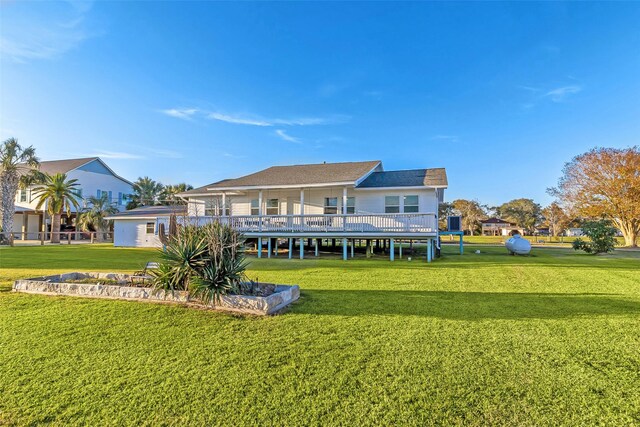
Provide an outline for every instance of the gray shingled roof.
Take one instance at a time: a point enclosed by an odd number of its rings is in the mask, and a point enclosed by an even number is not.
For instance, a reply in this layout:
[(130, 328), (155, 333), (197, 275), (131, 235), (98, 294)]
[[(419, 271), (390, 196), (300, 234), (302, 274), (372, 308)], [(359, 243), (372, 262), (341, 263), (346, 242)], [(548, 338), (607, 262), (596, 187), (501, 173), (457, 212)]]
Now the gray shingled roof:
[(370, 175), (361, 183), (356, 188), (374, 188), (397, 187), (430, 186), (448, 186), (446, 172), (444, 168), (434, 168), (432, 169), (419, 169), (411, 170), (391, 171), (375, 172)]
[(107, 219), (116, 219), (139, 218), (151, 218), (159, 216), (168, 216), (173, 213), (177, 215), (183, 215), (187, 213), (187, 207), (184, 205), (175, 205), (167, 206), (164, 205), (160, 206), (145, 206), (121, 212), (107, 217)]
[(52, 175), (58, 173), (66, 173), (79, 167), (94, 160), (98, 159), (98, 157), (91, 157), (87, 158), (69, 159), (49, 161), (44, 161), (40, 162), (40, 166), (39, 170), (44, 173)]
[(205, 192), (209, 189), (224, 188), (251, 187), (304, 185), (342, 183), (349, 182), (354, 183), (379, 165), (381, 161), (366, 161), (361, 162), (326, 163), (285, 166), (274, 166), (255, 173), (238, 178), (224, 180), (201, 187), (180, 194), (182, 195), (197, 194)]

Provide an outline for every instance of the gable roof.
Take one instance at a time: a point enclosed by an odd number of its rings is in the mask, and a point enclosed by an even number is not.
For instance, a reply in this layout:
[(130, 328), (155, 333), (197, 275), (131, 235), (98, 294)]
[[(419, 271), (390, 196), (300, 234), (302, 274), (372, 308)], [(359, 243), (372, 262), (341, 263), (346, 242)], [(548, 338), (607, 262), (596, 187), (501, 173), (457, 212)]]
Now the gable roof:
[(445, 168), (433, 168), (431, 169), (417, 169), (411, 170), (389, 171), (373, 172), (362, 182), (356, 188), (376, 188), (399, 187), (408, 187), (431, 186), (446, 187), (448, 184)]
[(98, 157), (86, 157), (88, 158), (66, 159), (47, 161), (41, 161), (38, 169), (40, 172), (52, 175), (59, 173), (66, 173), (77, 169), (94, 161), (98, 161), (115, 177), (130, 185), (133, 185), (133, 183), (116, 174), (103, 160)]
[(516, 225), (508, 221), (500, 219), (500, 218), (493, 217), (485, 220), (481, 220), (480, 223), (485, 224), (503, 224)]
[(48, 161), (41, 161), (39, 169), (41, 172), (53, 175), (59, 173), (66, 173), (70, 171), (78, 168), (86, 164), (100, 158), (96, 157), (87, 157), (89, 158), (68, 159)]
[(354, 184), (382, 164), (380, 161), (365, 161), (363, 162), (353, 162), (308, 164), (285, 166), (274, 166), (255, 173), (232, 179), (228, 179), (220, 181), (179, 194), (181, 195), (202, 194), (208, 190), (271, 187), (286, 187), (341, 184)]

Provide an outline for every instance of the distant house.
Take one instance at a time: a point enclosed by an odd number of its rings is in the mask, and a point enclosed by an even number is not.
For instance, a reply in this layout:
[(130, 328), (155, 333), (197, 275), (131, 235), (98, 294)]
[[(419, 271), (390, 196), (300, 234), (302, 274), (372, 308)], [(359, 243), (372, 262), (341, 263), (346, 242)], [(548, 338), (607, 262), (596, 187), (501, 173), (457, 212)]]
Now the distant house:
[[(66, 172), (68, 179), (78, 179), (78, 191), (81, 202), (81, 208), (87, 205), (86, 199), (90, 196), (100, 196), (106, 193), (110, 201), (120, 210), (125, 210), (127, 196), (132, 193), (132, 183), (118, 175), (98, 157), (70, 159), (40, 162), (39, 171), (52, 175)], [(14, 217), (14, 227), (13, 231), (18, 239), (38, 239), (38, 233), (42, 230), (43, 220), (47, 223), (47, 231), (50, 226), (50, 218), (43, 219), (43, 210), (36, 210), (38, 200), (33, 191), (37, 184), (28, 188), (18, 190), (16, 197), (16, 207)], [(77, 214), (76, 209), (72, 209), (71, 215), (62, 214), (62, 227), (73, 226)]]
[(522, 227), (518, 227), (517, 224), (498, 218), (493, 217), (488, 219), (480, 221), (481, 225), (482, 235), (487, 236), (509, 236), (513, 230), (517, 231), (524, 236), (524, 230)]
[[(271, 240), (288, 239), (290, 247), (298, 241), (302, 258), (305, 244), (315, 239), (316, 246), (319, 239), (342, 239), (345, 259), (347, 244), (355, 239), (385, 239), (393, 248), (395, 238), (427, 241), (430, 257), (438, 235), (438, 206), (448, 185), (444, 168), (385, 171), (380, 161), (329, 163), (271, 167), (246, 176), (217, 182), (179, 194), (188, 203), (187, 218), (200, 224), (215, 221), (231, 224), (248, 238), (256, 239), (261, 249), (263, 240), (271, 244)], [(119, 239), (118, 217), (115, 223), (115, 242), (129, 244), (143, 241), (139, 234), (135, 238)], [(157, 215), (155, 230), (158, 223), (168, 221), (168, 215)], [(151, 219), (144, 232), (151, 231)], [(137, 233), (143, 232), (139, 223)]]
[(584, 235), (582, 228), (576, 227), (572, 228), (568, 228), (565, 232), (565, 235), (571, 237), (579, 237)]

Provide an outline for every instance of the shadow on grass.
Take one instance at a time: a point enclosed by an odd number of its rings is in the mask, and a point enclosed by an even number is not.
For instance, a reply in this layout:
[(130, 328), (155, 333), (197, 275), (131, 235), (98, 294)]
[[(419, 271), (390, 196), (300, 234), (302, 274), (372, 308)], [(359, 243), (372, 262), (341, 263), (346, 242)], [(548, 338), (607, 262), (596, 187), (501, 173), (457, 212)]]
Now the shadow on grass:
[(303, 303), (293, 307), (292, 313), (356, 316), (363, 315), (391, 315), (432, 317), (444, 319), (474, 321), (489, 319), (558, 319), (574, 317), (609, 315), (640, 315), (640, 301), (618, 297), (614, 294), (583, 293), (575, 294), (545, 293), (492, 293), (470, 292), (420, 291), (336, 290), (310, 290), (303, 292)]

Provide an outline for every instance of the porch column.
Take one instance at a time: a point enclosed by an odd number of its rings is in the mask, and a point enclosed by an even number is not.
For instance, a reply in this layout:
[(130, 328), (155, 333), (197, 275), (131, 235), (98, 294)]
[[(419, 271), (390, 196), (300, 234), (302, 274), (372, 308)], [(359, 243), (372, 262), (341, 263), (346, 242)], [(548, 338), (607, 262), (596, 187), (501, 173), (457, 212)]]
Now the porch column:
[(300, 238), (299, 251), (299, 255), (300, 259), (304, 259), (304, 238)]
[(262, 257), (262, 239), (263, 238), (259, 237), (258, 240), (257, 257), (260, 258)]
[(394, 261), (395, 256), (395, 252), (394, 243), (395, 243), (393, 238), (391, 238), (390, 241), (390, 261)]
[(427, 242), (427, 261), (429, 264), (432, 260), (432, 248), (431, 239), (428, 239)]
[(315, 256), (318, 257), (319, 255), (318, 239), (316, 237), (315, 242)]
[(225, 217), (226, 217), (226, 193), (223, 192), (222, 195), (222, 216)]
[(273, 241), (274, 246), (273, 251), (274, 257), (277, 257), (278, 255), (278, 238), (274, 238)]
[(288, 258), (291, 259), (292, 259), (293, 249), (293, 239), (291, 238), (289, 238), (289, 249)]
[(262, 231), (262, 225), (263, 219), (262, 221), (263, 209), (263, 191), (259, 189), (258, 205), (259, 225), (257, 230)]
[(270, 238), (268, 238), (268, 252), (267, 257), (270, 258), (271, 258), (272, 248), (272, 239)]
[(354, 254), (355, 248), (354, 250), (355, 243), (355, 239), (352, 239), (351, 242), (351, 258), (354, 258)]
[(342, 213), (346, 215), (347, 213), (347, 187), (345, 187), (343, 188), (342, 207)]
[(345, 238), (344, 237), (342, 241), (343, 251), (343, 260), (347, 260), (347, 253), (348, 249), (347, 244), (347, 239)]
[(300, 215), (303, 216), (304, 216), (304, 189), (301, 189), (300, 192)]
[(402, 259), (402, 244), (403, 243), (399, 242), (399, 258)]
[(26, 212), (23, 212), (22, 215), (22, 233), (21, 240), (27, 240), (28, 220), (28, 216)]

